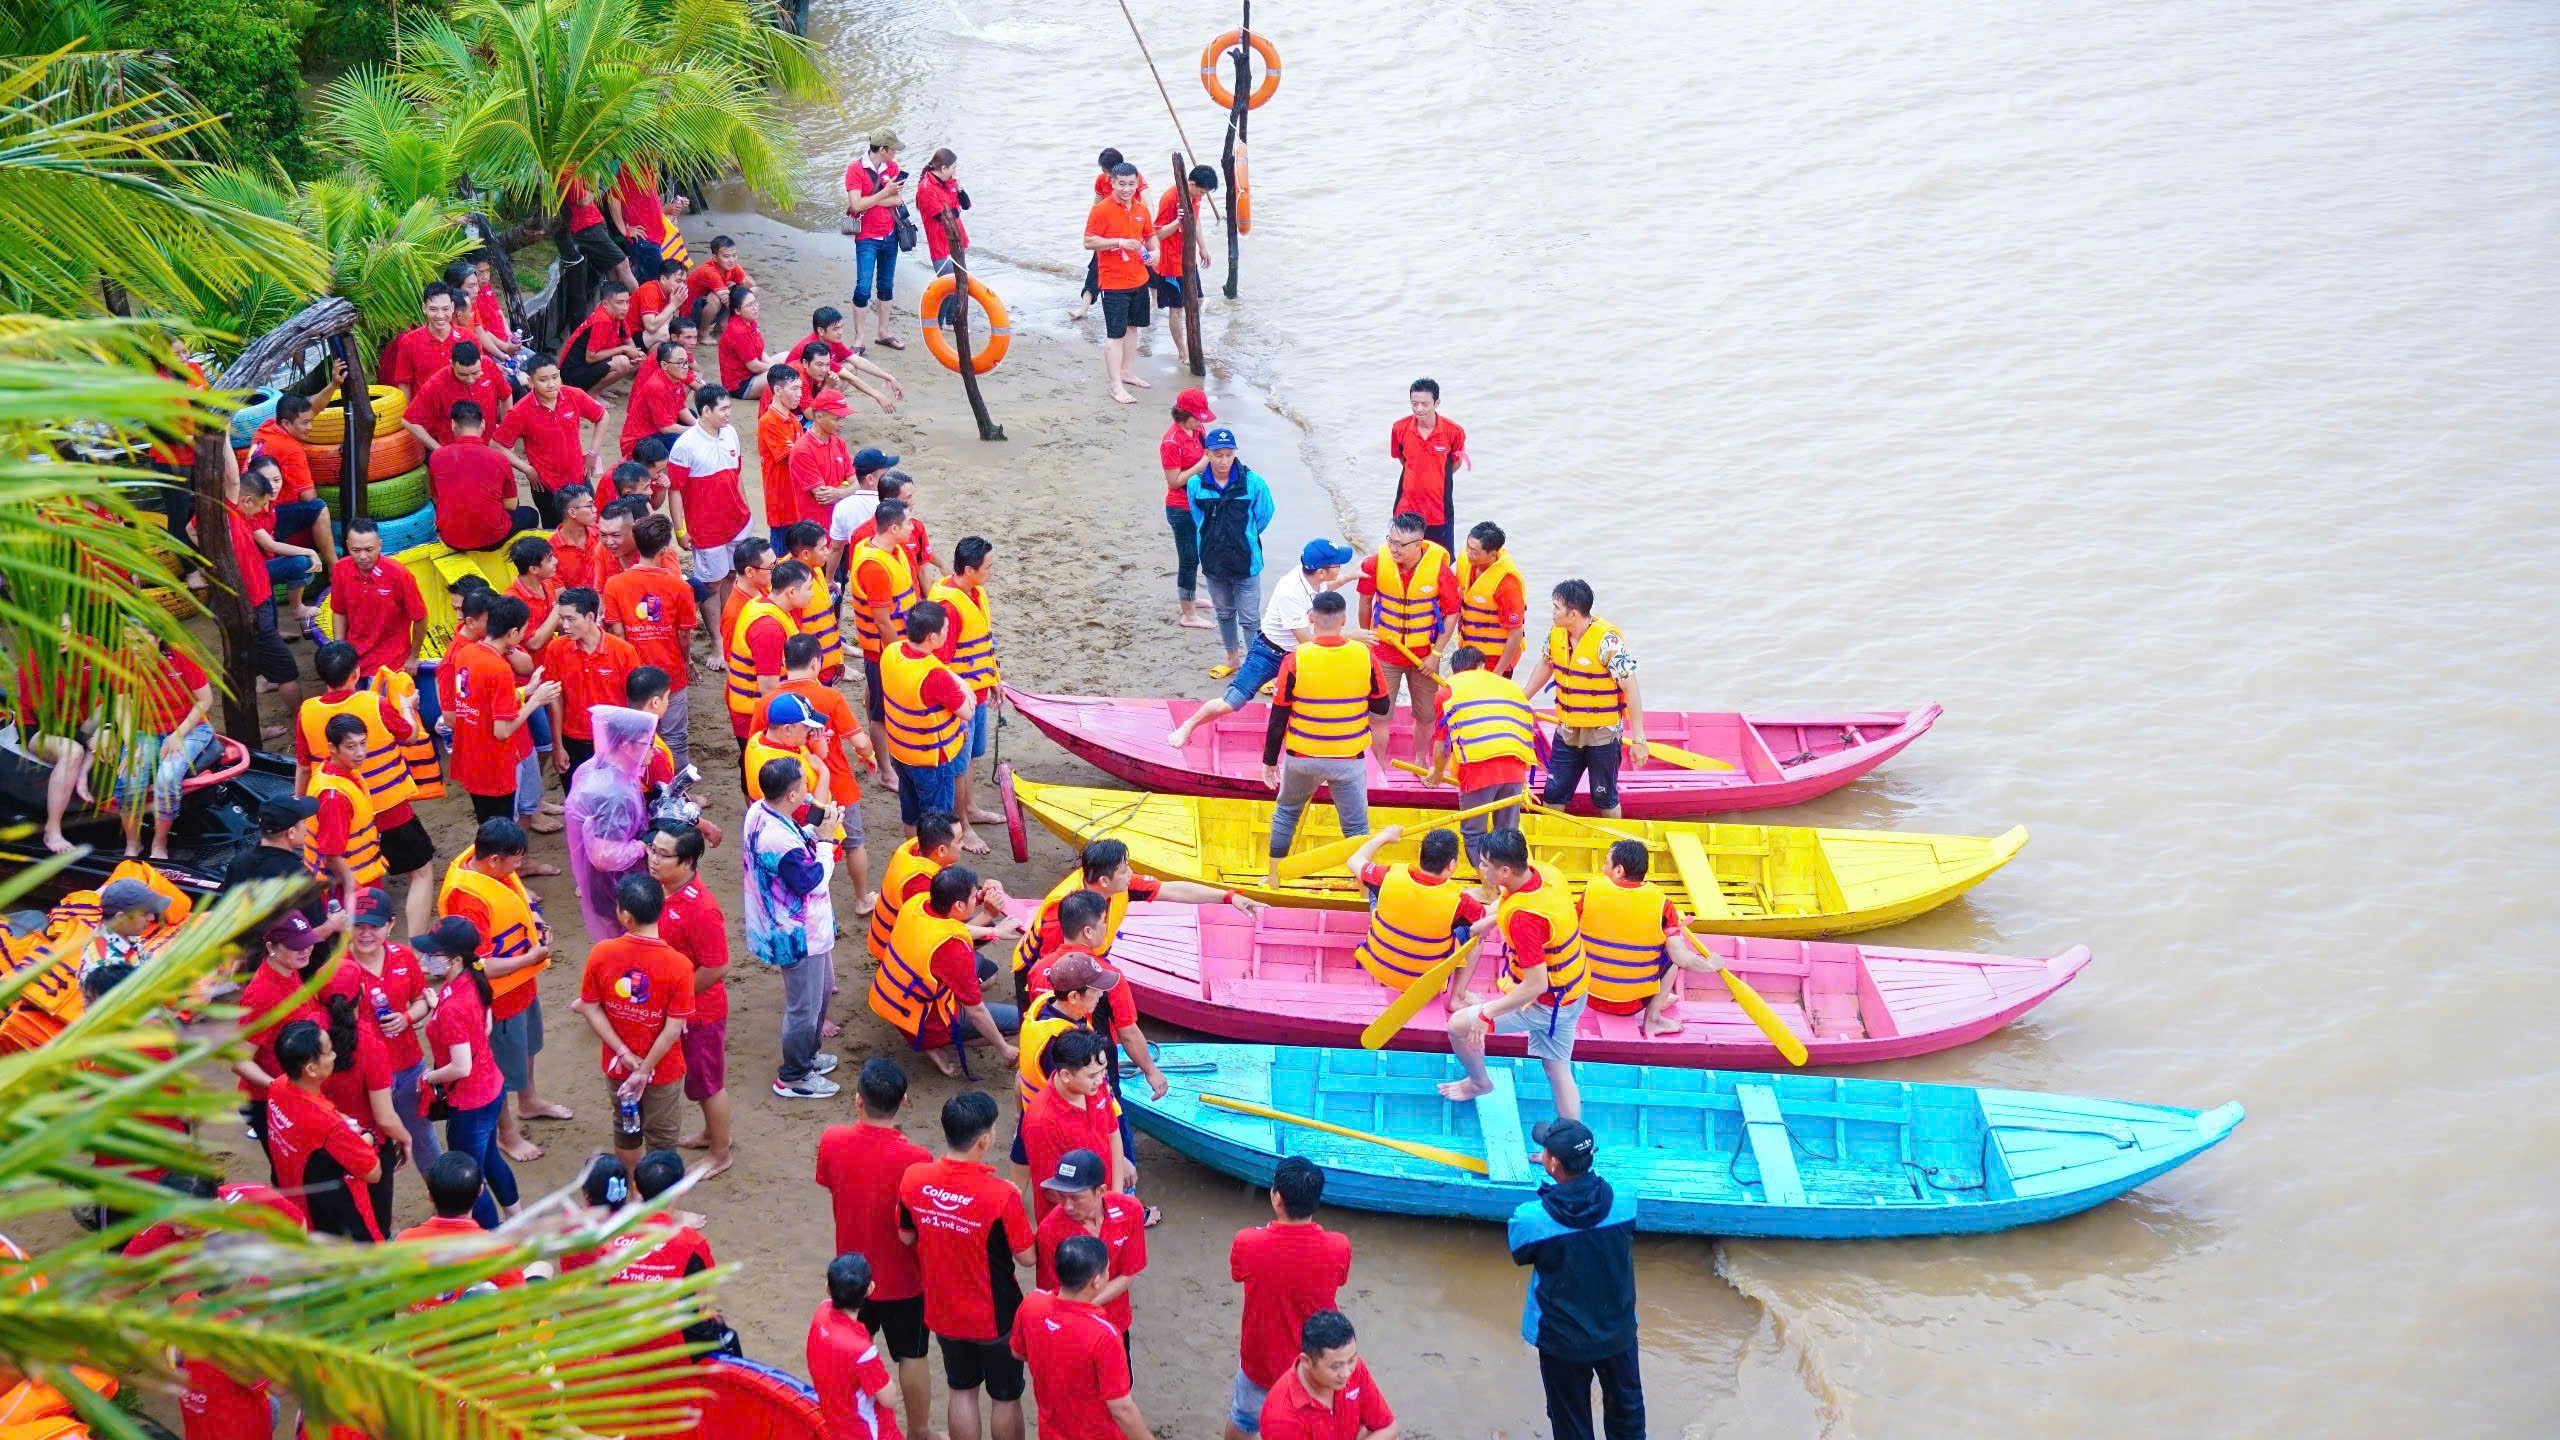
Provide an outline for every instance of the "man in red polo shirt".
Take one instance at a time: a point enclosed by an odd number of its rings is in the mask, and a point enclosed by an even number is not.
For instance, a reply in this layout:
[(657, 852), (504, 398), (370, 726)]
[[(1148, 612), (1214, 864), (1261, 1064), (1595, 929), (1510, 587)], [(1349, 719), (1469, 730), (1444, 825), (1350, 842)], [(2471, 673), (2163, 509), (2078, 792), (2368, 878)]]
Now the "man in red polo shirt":
[(804, 372), (797, 366), (786, 364), (774, 367), (766, 373), (767, 386), (757, 414), (756, 437), (764, 511), (769, 529), (768, 540), (778, 554), (785, 550), (784, 535), (799, 509), (789, 461), (793, 448), (806, 433), (805, 408), (810, 394)]
[(945, 1156), (909, 1169), (899, 1183), (900, 1237), (915, 1246), (922, 1274), (927, 1326), (939, 1341), (951, 1394), (948, 1403), (949, 1430), (956, 1440), (977, 1440), (981, 1433), (979, 1390), (994, 1406), (993, 1422), (1000, 1437), (1023, 1434), (1020, 1403), (1025, 1383), (1022, 1361), (1005, 1342), (1023, 1296), (1014, 1269), (1031, 1261), (1034, 1234), (1019, 1191), (987, 1164), (998, 1113), (994, 1098), (975, 1090), (953, 1096), (942, 1109)]
[(600, 591), (605, 579), (619, 567), (609, 565), (602, 536), (599, 506), (594, 487), (581, 484), (564, 488), (555, 496), (563, 516), (549, 539), (558, 562), (555, 577), (563, 589), (583, 587)]
[(1322, 1229), (1314, 1219), (1325, 1186), (1322, 1171), (1304, 1156), (1288, 1156), (1278, 1163), (1270, 1193), (1274, 1222), (1238, 1232), (1231, 1246), (1230, 1275), (1244, 1286), (1239, 1369), (1233, 1382), (1227, 1440), (1239, 1440), (1258, 1433), (1268, 1392), (1288, 1374), (1300, 1351), (1301, 1331), (1309, 1315), (1334, 1306), (1339, 1288), (1348, 1280), (1353, 1251), (1348, 1237)]
[(1036, 1282), (1040, 1288), (1062, 1294), (1068, 1292), (1055, 1265), (1060, 1246), (1076, 1236), (1094, 1237), (1105, 1246), (1108, 1262), (1104, 1282), (1094, 1300), (1125, 1339), (1132, 1334), (1133, 1310), (1129, 1295), (1135, 1277), (1146, 1269), (1148, 1261), (1143, 1206), (1135, 1197), (1111, 1190), (1108, 1160), (1089, 1147), (1066, 1152), (1045, 1177), (1034, 1172), (1035, 1188), (1052, 1196), (1056, 1203), (1035, 1229)]
[[(850, 406), (840, 392), (828, 389), (809, 398), (806, 405), (813, 427), (799, 438), (789, 452), (789, 489), (795, 504), (794, 519), (825, 528), (835, 504), (855, 488), (853, 457), (841, 434), (850, 414)], [(781, 527), (789, 523), (770, 513), (768, 518)]]
[(1011, 1346), (1030, 1366), (1038, 1408), (1038, 1433), (1044, 1440), (1146, 1440), (1151, 1435), (1133, 1397), (1125, 1336), (1115, 1327), (1099, 1298), (1108, 1285), (1109, 1254), (1101, 1240), (1079, 1235), (1062, 1243), (1056, 1258), (1056, 1292), (1041, 1291), (1024, 1302), (1011, 1329)]
[(379, 359), (380, 382), (399, 386), (405, 394), (414, 397), (420, 385), (449, 363), (453, 343), (468, 337), (455, 325), (459, 298), (451, 287), (439, 280), (423, 288), (420, 308), (424, 323), (398, 336), (386, 345)]
[(703, 334), (708, 335), (720, 326), (726, 307), (726, 296), (732, 285), (753, 285), (751, 278), (738, 263), (735, 240), (720, 234), (711, 240), (709, 257), (693, 268), (686, 276), (685, 308)]
[(1339, 1310), (1327, 1308), (1310, 1315), (1301, 1327), (1299, 1356), (1271, 1390), (1260, 1414), (1260, 1435), (1267, 1440), (1391, 1440), (1398, 1434), (1395, 1418), (1364, 1362), (1359, 1359), (1354, 1327)]
[(454, 341), (448, 362), (421, 381), (404, 412), (403, 423), (430, 454), (455, 438), (450, 413), (455, 402), (469, 400), (479, 404), (485, 421), (504, 417), (512, 392), (493, 366), (485, 364), (479, 347), (468, 339)]
[(560, 353), (565, 384), (594, 393), (633, 374), (644, 355), (628, 323), (633, 300), (628, 284), (612, 279), (601, 287), (598, 306), (563, 341)]
[(1438, 414), (1440, 388), (1436, 380), (1425, 378), (1414, 381), (1409, 392), (1412, 413), (1391, 426), (1390, 454), (1401, 466), (1398, 488), (1389, 514), (1416, 513), (1426, 522), (1426, 536), (1454, 555), (1454, 474), (1461, 465), (1472, 465), (1465, 449), (1465, 432), (1456, 422)]
[(657, 436), (670, 443), (690, 421), (691, 396), (697, 382), (690, 350), (677, 341), (661, 341), (650, 360), (644, 362), (636, 376), (620, 433), (620, 453), (625, 460), (631, 459), (639, 442)]
[(369, 517), (350, 520), (346, 526), (346, 553), (331, 570), (330, 607), (337, 617), (338, 636), (359, 652), (358, 674), (368, 677), (385, 668), (406, 669), (425, 646), (427, 617), (418, 583), (403, 563), (384, 556), (378, 524)]
[(541, 669), (560, 683), (561, 692), (553, 707), (555, 766), (564, 776), (595, 754), (591, 714), (596, 705), (624, 705), (628, 678), (645, 663), (629, 640), (608, 633), (601, 622), (601, 600), (593, 589), (581, 586), (560, 591), (555, 604), (561, 630), (540, 652)]
[[(646, 838), (648, 872), (667, 896), (660, 920), (660, 934), (692, 967), (695, 1010), (679, 1043), (685, 1062), (684, 1097), (702, 1108), (703, 1128), (680, 1137), (679, 1148), (708, 1150), (710, 1163), (705, 1179), (721, 1174), (733, 1166), (729, 1099), (725, 1085), (728, 996), (725, 981), (730, 959), (725, 916), (717, 900), (700, 883), (698, 866), (708, 840), (701, 828), (665, 819), (654, 822)], [(894, 1186), (880, 1197), (893, 1204)]]
[[(901, 1431), (887, 1409), (893, 1391), (890, 1373), (874, 1335), (858, 1318), (872, 1287), (871, 1265), (861, 1254), (848, 1252), (837, 1255), (826, 1268), (828, 1299), (816, 1308), (805, 1341), (805, 1359), (812, 1386), (818, 1393), (827, 1440), (900, 1440)], [(919, 1440), (930, 1432), (918, 1430)]]
[(511, 535), (540, 523), (531, 486), (534, 470), (522, 458), (485, 440), (485, 416), (477, 401), (457, 401), (450, 415), (452, 439), (429, 455), (426, 467), (430, 499), (434, 506), (438, 538), (451, 549), (463, 551), (494, 550)]
[(1133, 377), (1138, 333), (1149, 325), (1149, 267), (1154, 258), (1153, 228), (1139, 196), (1140, 178), (1136, 166), (1123, 162), (1110, 171), (1111, 193), (1095, 201), (1089, 212), (1083, 239), (1084, 248), (1094, 252), (1106, 331), (1104, 359), (1113, 399), (1124, 405), (1135, 403), (1130, 384), (1146, 385)]
[(660, 720), (659, 733), (671, 749), (677, 770), (689, 763), (689, 645), (701, 621), (691, 589), (669, 564), (672, 529), (668, 516), (647, 515), (631, 526), (638, 562), (607, 579), (604, 590), (605, 616), (608, 626), (629, 639), (645, 664), (665, 671), (671, 683), (668, 708)]
[[(1183, 318), (1187, 280), (1187, 257), (1182, 231), (1182, 185), (1180, 181), (1164, 190), (1155, 211), (1156, 260), (1154, 266), (1156, 296), (1166, 315), (1177, 362), (1188, 364), (1188, 337)], [(1218, 184), (1218, 171), (1204, 164), (1194, 166), (1185, 178), (1203, 243), (1205, 265), (1208, 218), (1201, 205)]]
[(930, 1433), (930, 1382), (923, 1277), (913, 1244), (901, 1236), (898, 1212), (901, 1181), (910, 1168), (931, 1162), (930, 1153), (904, 1136), (895, 1123), (907, 1095), (907, 1075), (894, 1061), (877, 1056), (865, 1062), (857, 1078), (855, 1123), (826, 1128), (817, 1145), (815, 1183), (829, 1193), (834, 1219), (834, 1247), (839, 1254), (861, 1254), (869, 1263), (873, 1281), (858, 1313), (862, 1324), (878, 1339), (896, 1368), (908, 1432), (919, 1437)]
[(492, 437), (501, 450), (523, 441), (525, 457), (535, 473), (538, 509), (560, 488), (583, 482), (592, 484), (603, 472), (602, 451), (591, 451), (582, 436), (583, 423), (601, 424), (608, 412), (584, 391), (566, 384), (559, 363), (549, 357), (537, 356), (529, 375), (531, 394), (509, 410)]

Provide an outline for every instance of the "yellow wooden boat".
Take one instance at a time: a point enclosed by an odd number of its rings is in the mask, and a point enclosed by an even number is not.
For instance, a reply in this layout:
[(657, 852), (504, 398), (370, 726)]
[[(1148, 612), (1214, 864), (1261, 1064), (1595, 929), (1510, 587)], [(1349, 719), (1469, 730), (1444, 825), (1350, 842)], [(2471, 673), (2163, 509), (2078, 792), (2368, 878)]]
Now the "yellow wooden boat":
[[(465, 575), (478, 575), (488, 581), (493, 589), (502, 593), (520, 577), (504, 550), (457, 552), (437, 541), (429, 541), (389, 556), (405, 565), (417, 582), (427, 618), (425, 644), (417, 658), (439, 661), (455, 635), (459, 622), (448, 593), (450, 586)], [(324, 633), (335, 639), (340, 619), (334, 610), (324, 606), (320, 623)], [(523, 533), (546, 538), (550, 532), (538, 530)]]
[[(1920, 915), (1968, 891), (2012, 858), (2029, 838), (2021, 825), (1994, 838), (1701, 822), (1599, 821), (1533, 809), (1522, 824), (1534, 854), (1577, 882), (1600, 875), (1606, 849), (1620, 835), (1643, 837), (1652, 853), (1651, 878), (1707, 933), (1805, 939), (1870, 930)], [(1007, 802), (1074, 846), (1106, 834), (1127, 842), (1135, 868), (1158, 878), (1201, 881), (1273, 903), (1357, 910), (1367, 905), (1367, 893), (1348, 872), (1337, 868), (1271, 886), (1264, 879), (1272, 803), (1228, 798), (1177, 796), (1038, 784), (1007, 775)], [(1415, 860), (1423, 833), (1445, 822), (1446, 811), (1372, 808), (1372, 826), (1402, 825), (1407, 833), (1381, 853), (1385, 860)], [(1333, 807), (1311, 804), (1302, 818), (1294, 847), (1302, 850), (1343, 838)], [(1458, 873), (1472, 880), (1474, 872), (1462, 857)]]

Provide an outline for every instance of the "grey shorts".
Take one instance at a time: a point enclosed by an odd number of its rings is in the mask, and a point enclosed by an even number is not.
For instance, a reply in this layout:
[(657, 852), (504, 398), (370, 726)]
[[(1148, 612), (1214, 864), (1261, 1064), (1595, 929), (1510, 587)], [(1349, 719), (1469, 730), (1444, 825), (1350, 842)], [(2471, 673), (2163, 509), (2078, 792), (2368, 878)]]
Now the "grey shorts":
[(1537, 1059), (1567, 1062), (1571, 1061), (1578, 1024), (1587, 1007), (1587, 1001), (1576, 1001), (1558, 1010), (1538, 1002), (1494, 1018), (1492, 1029), (1496, 1034), (1522, 1034), (1526, 1036), (1528, 1053)]
[(690, 569), (691, 578), (705, 584), (715, 584), (731, 575), (735, 559), (728, 544), (697, 548), (691, 552)]
[(491, 1022), (491, 1051), (499, 1066), (507, 1093), (520, 1092), (528, 1087), (532, 1057), (540, 1052), (544, 1044), (541, 1006), (538, 1000), (519, 1015)]
[(1243, 1370), (1237, 1369), (1232, 1380), (1230, 1404), (1231, 1408), (1230, 1421), (1237, 1430), (1248, 1435), (1258, 1435), (1261, 1411), (1268, 1395), (1266, 1388), (1254, 1384)]

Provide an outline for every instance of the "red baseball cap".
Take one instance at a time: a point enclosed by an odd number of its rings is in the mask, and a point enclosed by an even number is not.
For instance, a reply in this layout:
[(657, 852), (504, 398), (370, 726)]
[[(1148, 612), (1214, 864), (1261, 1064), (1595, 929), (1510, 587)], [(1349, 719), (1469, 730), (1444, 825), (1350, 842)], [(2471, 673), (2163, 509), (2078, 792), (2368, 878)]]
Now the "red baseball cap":
[(1176, 407), (1204, 421), (1209, 421), (1217, 418), (1209, 403), (1204, 391), (1198, 388), (1190, 388), (1180, 393), (1176, 400)]
[(813, 413), (851, 414), (851, 408), (843, 395), (834, 389), (823, 389), (807, 400), (804, 408)]

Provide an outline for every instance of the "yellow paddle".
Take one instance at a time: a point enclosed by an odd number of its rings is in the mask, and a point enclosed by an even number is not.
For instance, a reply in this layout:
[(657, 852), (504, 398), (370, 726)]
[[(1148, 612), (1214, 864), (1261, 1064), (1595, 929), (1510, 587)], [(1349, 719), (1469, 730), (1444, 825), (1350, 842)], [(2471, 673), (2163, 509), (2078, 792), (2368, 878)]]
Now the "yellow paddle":
[[(1282, 880), (1295, 880), (1339, 864), (1358, 851), (1369, 836), (1348, 836), (1278, 860), (1273, 867), (1273, 872)], [(1445, 817), (1438, 823), (1452, 825), (1461, 820), (1517, 806), (1521, 803), (1517, 796), (1493, 802)]]
[(1437, 773), (1428, 767), (1406, 760), (1396, 759), (1388, 761), (1391, 767), (1404, 771), (1435, 785), (1452, 785), (1455, 781), (1445, 778), (1435, 778)]
[(1792, 1033), (1763, 997), (1728, 966), (1718, 972), (1736, 1002), (1764, 1035), (1793, 1065), (1801, 1066), (1807, 1063), (1809, 1052), (1803, 1041)]
[[(1647, 740), (1646, 744), (1649, 755), (1681, 768), (1696, 770), (1710, 770), (1731, 771), (1737, 767), (1728, 762), (1664, 742)], [(1551, 724), (1558, 723), (1557, 715), (1551, 711), (1534, 711), (1534, 719)]]
[(1308, 1128), (1381, 1146), (1480, 1175), (1490, 1174), (1487, 1162), (1479, 1158), (1439, 1147), (1382, 1136), (1220, 1095), (1203, 1093), (1198, 1097), (1203, 1104)]
[(1362, 1032), (1360, 1041), (1363, 1048), (1373, 1050), (1381, 1048), (1434, 998), (1443, 993), (1450, 975), (1468, 963), (1493, 927), (1493, 918), (1487, 917), (1465, 945), (1448, 958), (1426, 971), (1396, 997)]
[(1615, 827), (1574, 813), (1564, 807), (1551, 807), (1531, 793), (1525, 797), (1530, 807), (1543, 813), (1587, 828), (1619, 840), (1626, 840), (1650, 847), (1652, 843), (1645, 835)]

